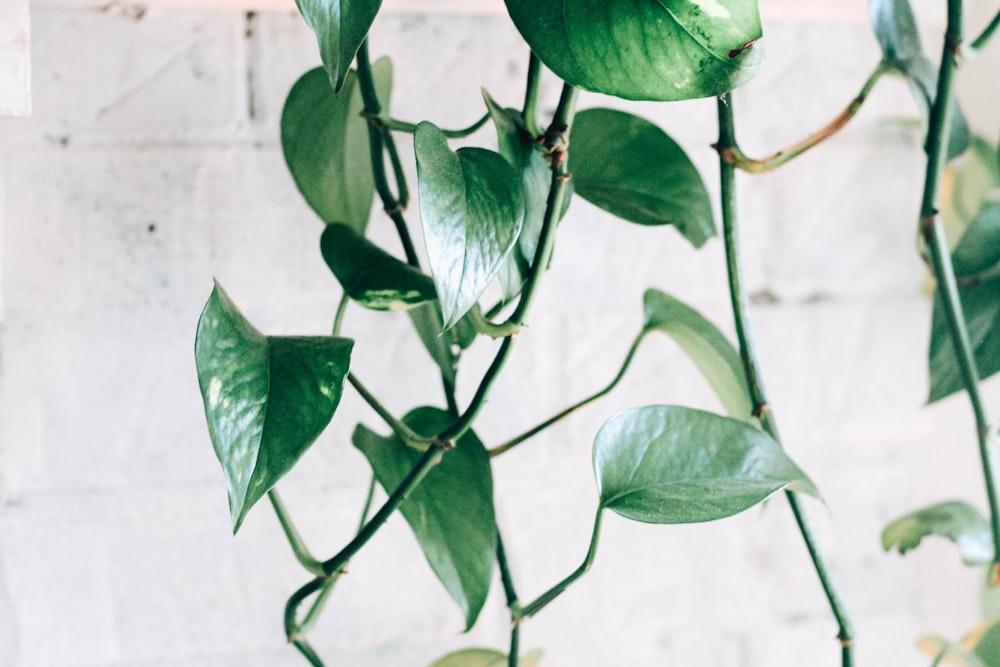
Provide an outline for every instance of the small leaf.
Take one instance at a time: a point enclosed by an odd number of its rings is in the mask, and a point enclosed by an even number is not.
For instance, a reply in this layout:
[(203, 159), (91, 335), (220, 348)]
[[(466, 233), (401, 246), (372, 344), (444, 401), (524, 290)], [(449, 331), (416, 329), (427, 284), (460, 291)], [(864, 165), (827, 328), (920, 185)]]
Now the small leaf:
[(585, 89), (625, 98), (670, 101), (715, 96), (730, 91), (750, 79), (759, 67), (763, 56), (762, 49), (754, 44), (762, 35), (757, 2), (750, 0), (692, 0), (688, 2), (668, 2), (664, 0), (645, 0), (641, 2), (608, 2), (604, 0), (564, 0), (560, 2), (538, 2), (534, 0), (505, 0), (509, 14), (524, 38), (545, 65), (568, 83)]
[(696, 311), (678, 300), (662, 292), (651, 289), (644, 294), (645, 331), (659, 331), (673, 338), (697, 366), (724, 405), (730, 417), (749, 421), (753, 410), (740, 357), (731, 343), (715, 326)]
[(321, 251), (325, 261), (350, 297), (365, 307), (376, 310), (404, 310), (434, 300), (436, 296), (432, 279), (415, 268), (387, 253), (354, 231), (349, 225), (333, 223), (326, 226), (321, 238)]
[(629, 519), (650, 523), (670, 524), (712, 521), (739, 513), (761, 502), (776, 491), (788, 489), (819, 496), (813, 484), (772, 438), (762, 431), (743, 422), (706, 412), (678, 406), (651, 406), (624, 411), (613, 417), (602, 426), (595, 440), (593, 457), (602, 508), (609, 509)]
[(248, 510), (292, 467), (328, 424), (340, 400), (344, 379), (347, 374), (353, 341), (335, 337), (264, 337), (244, 318), (217, 282), (199, 321), (195, 345), (195, 360), (211, 439), (226, 478), (234, 533), (238, 530)]
[(308, 25), (316, 35), (322, 61), (330, 82), (334, 90), (340, 91), (343, 85), (349, 69), (381, 6), (381, 0), (295, 0), (300, 12)]
[(917, 547), (925, 537), (935, 535), (947, 538), (956, 544), (964, 563), (971, 565), (988, 563), (992, 562), (991, 530), (989, 524), (978, 511), (966, 503), (958, 501), (951, 501), (934, 505), (909, 514), (890, 523), (882, 532), (882, 544), (886, 552), (896, 547), (901, 555)]
[[(367, 225), (374, 194), (374, 185), (366, 120), (361, 115), (363, 104), (355, 75), (350, 72), (340, 93), (334, 93), (323, 70), (316, 68), (308, 72), (297, 81), (288, 95), (281, 118), (281, 141), (285, 159), (296, 185), (310, 206), (324, 222), (341, 222), (349, 224), (356, 232), (363, 233)], [(387, 101), (391, 87), (392, 69), (388, 59), (382, 58), (373, 65), (373, 75), (380, 99)]]
[(579, 112), (574, 123), (570, 158), (576, 194), (620, 218), (644, 225), (673, 225), (696, 247), (702, 246), (716, 231), (709, 195), (696, 168), (681, 148), (665, 133), (649, 121), (624, 112), (608, 109), (589, 109)]
[(455, 153), (449, 149), (445, 135), (434, 125), (423, 121), (417, 127), (414, 140), (417, 164), (420, 205), (428, 254), (446, 329), (455, 324), (476, 302), (498, 271), (516, 242), (524, 220), (524, 196), (519, 176), (500, 154), (477, 148), (461, 148)]
[(507, 656), (494, 650), (473, 648), (460, 650), (449, 654), (434, 662), (430, 667), (505, 667), (508, 663)]
[[(980, 378), (985, 379), (1000, 371), (1000, 280), (1000, 276), (976, 284), (960, 287), (959, 292), (967, 328)], [(942, 299), (938, 289), (935, 294), (931, 330), (929, 357), (930, 389), (928, 402), (932, 403), (963, 389), (964, 384), (947, 323)]]
[(888, 62), (904, 64), (923, 55), (923, 49), (912, 10), (908, 0), (870, 0), (869, 5), (871, 23), (876, 37)]
[[(496, 528), (493, 505), (493, 483), (488, 453), (479, 439), (469, 431), (459, 439), (454, 450), (445, 453), (440, 463), (432, 469), (399, 509), (413, 531), (432, 569), (464, 614), (467, 630), (472, 627), (482, 608), (490, 588), (496, 552)], [(383, 437), (359, 425), (352, 438), (354, 444), (367, 458), (379, 482), (389, 494), (395, 490), (421, 457), (421, 453), (394, 437)], [(420, 435), (430, 437), (450, 426), (452, 422), (445, 411), (423, 406), (410, 412), (402, 421)]]
[(984, 206), (977, 216), (973, 218), (952, 254), (953, 269), (957, 276), (969, 276), (984, 272), (1000, 264), (1000, 203), (992, 203)]

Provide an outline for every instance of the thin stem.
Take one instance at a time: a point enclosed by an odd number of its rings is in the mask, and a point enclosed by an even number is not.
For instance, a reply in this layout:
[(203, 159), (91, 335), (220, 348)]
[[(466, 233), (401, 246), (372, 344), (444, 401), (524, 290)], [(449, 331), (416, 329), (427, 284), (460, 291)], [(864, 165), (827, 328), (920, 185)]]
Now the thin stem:
[(492, 386), (506, 361), (514, 339), (512, 336), (503, 339), (493, 361), (484, 375), (470, 404), (457, 420), (447, 429), (438, 436), (439, 440), (447, 441), (456, 440), (469, 429), (481, 410)]
[(964, 385), (970, 401), (976, 425), (981, 462), (990, 510), (994, 562), (991, 580), (995, 586), (1000, 581), (1000, 498), (998, 498), (996, 460), (990, 441), (990, 427), (979, 389), (979, 376), (953, 269), (949, 247), (938, 210), (941, 178), (947, 158), (949, 117), (951, 112), (957, 51), (962, 41), (962, 4), (960, 0), (951, 0), (949, 4), (948, 25), (942, 54), (935, 100), (931, 110), (926, 149), (928, 155), (921, 209), (921, 233), (930, 252), (932, 265), (952, 342)]
[(1000, 25), (1000, 9), (993, 18), (989, 24), (985, 27), (978, 37), (973, 40), (971, 44), (971, 48), (973, 52), (978, 52), (982, 50), (992, 37)]
[(342, 295), (336, 311), (332, 328), (332, 336), (339, 336), (342, 329), (343, 323), (347, 308), (350, 302), (350, 298), (346, 293)]
[(340, 571), (351, 557), (355, 554), (368, 542), (387, 520), (392, 513), (402, 504), (433, 466), (439, 462), (444, 449), (436, 443), (431, 445), (396, 489), (375, 515), (367, 522), (352, 541), (333, 557), (323, 563), (324, 572), (329, 575)]
[(412, 445), (425, 445), (431, 443), (433, 439), (420, 436), (390, 413), (381, 403), (360, 381), (354, 373), (348, 373), (347, 380), (365, 401), (383, 420), (390, 428), (394, 434), (405, 442)]
[(292, 641), (293, 646), (307, 659), (312, 667), (324, 667), (324, 664), (318, 655), (307, 641), (301, 639), (297, 639)]
[(499, 456), (548, 428), (591, 403), (596, 401), (608, 394), (618, 385), (625, 375), (641, 342), (647, 333), (643, 331), (634, 340), (627, 354), (625, 359), (616, 375), (608, 385), (590, 396), (581, 400), (525, 432), (489, 450), (490, 457)]
[(399, 209), (405, 210), (409, 204), (409, 191), (404, 170), (396, 145), (394, 138), (390, 134), (386, 133), (383, 137), (383, 141), (386, 151), (389, 156), (396, 185), (397, 194), (397, 205)]
[(334, 575), (325, 579), (316, 599), (311, 606), (305, 617), (297, 627), (297, 634), (304, 634), (310, 630), (317, 620), (336, 584), (339, 579), (339, 575)]
[[(759, 419), (765, 431), (780, 443), (776, 421), (769, 407), (750, 330), (748, 293), (743, 283), (735, 190), (735, 167), (722, 156), (723, 151), (736, 145), (731, 94), (726, 94), (718, 100), (720, 171), (721, 203), (724, 241), (731, 302), (740, 348), (740, 354), (753, 406), (753, 415)], [(794, 493), (786, 492), (787, 498), (832, 612), (838, 624), (842, 667), (853, 666), (853, 630), (845, 608), (826, 565), (824, 557), (818, 547), (810, 525)]]
[(502, 538), (498, 529), (497, 536), (497, 560), (499, 568), (507, 605), (511, 615), (511, 633), (510, 646), (508, 654), (508, 667), (518, 667), (520, 660), (520, 650), (519, 645), (520, 627), (518, 615), (519, 611), (519, 602), (513, 581)]
[[(388, 130), (402, 132), (411, 134), (415, 133), (418, 124), (404, 121), (382, 114), (383, 115), (373, 116), (366, 114), (371, 122), (381, 126)], [(458, 139), (467, 137), (483, 127), (489, 121), (490, 117), (488, 112), (469, 126), (457, 129), (441, 129), (442, 133), (448, 138)]]
[(312, 555), (294, 524), (276, 489), (268, 490), (268, 496), (276, 515), (296, 558), (305, 569), (312, 574), (320, 576), (324, 574), (321, 562)]
[(539, 134), (540, 130), (538, 123), (538, 106), (541, 76), (541, 62), (535, 54), (531, 51), (529, 59), (526, 81), (526, 87), (522, 115), (527, 129), (533, 135)]
[(821, 143), (841, 130), (858, 112), (879, 79), (892, 70), (891, 66), (882, 60), (869, 76), (859, 93), (840, 114), (818, 131), (791, 145), (767, 157), (759, 159), (748, 158), (734, 142), (730, 147), (724, 149), (720, 148), (720, 154), (724, 160), (749, 173), (763, 173), (774, 170)]
[(320, 590), (328, 579), (324, 576), (317, 576), (295, 591), (290, 597), (285, 606), (284, 617), (284, 629), (289, 642), (293, 642), (299, 639), (300, 628), (296, 618), (298, 609), (305, 600), (310, 596)]
[(587, 554), (582, 564), (567, 577), (529, 604), (523, 607), (518, 615), (519, 619), (528, 618), (537, 613), (560, 595), (573, 583), (589, 571), (595, 558), (600, 535), (601, 524), (603, 515), (603, 508), (598, 508), (596, 515), (591, 541)]

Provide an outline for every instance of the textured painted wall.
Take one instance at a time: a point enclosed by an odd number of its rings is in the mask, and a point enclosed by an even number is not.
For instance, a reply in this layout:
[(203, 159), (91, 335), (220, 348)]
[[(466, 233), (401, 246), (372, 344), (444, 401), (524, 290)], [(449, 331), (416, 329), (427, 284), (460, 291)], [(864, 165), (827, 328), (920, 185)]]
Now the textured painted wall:
[[(321, 225), (301, 200), (283, 165), (276, 129), (286, 90), (316, 59), (313, 39), (296, 15), (141, 10), (115, 5), (106, 10), (38, 10), (33, 15), (34, 116), (0, 122), (3, 183), (0, 336), (0, 665), (13, 667), (294, 666), (304, 664), (281, 636), (284, 599), (305, 580), (266, 505), (253, 510), (238, 537), (229, 535), (225, 487), (206, 434), (192, 359), (194, 324), (216, 276), (251, 320), (267, 334), (327, 332), (339, 294), (317, 251)], [(740, 180), (755, 331), (766, 379), (788, 448), (824, 492), (828, 504), (808, 503), (859, 632), (859, 665), (928, 665), (911, 644), (923, 630), (955, 637), (975, 623), (979, 573), (964, 571), (947, 545), (931, 544), (905, 560), (881, 553), (878, 538), (883, 523), (921, 504), (958, 496), (982, 506), (970, 413), (961, 398), (924, 408), (929, 301), (914, 238), (922, 159), (914, 106), (902, 81), (886, 81), (844, 134), (777, 174)], [(524, 628), (523, 644), (545, 649), (548, 665), (832, 666), (838, 663), (832, 621), (783, 499), (717, 524), (655, 528), (609, 518), (593, 572)], [(654, 286), (686, 299), (730, 332), (721, 244), (715, 240), (696, 253), (675, 232), (622, 224), (577, 199), (565, 224), (538, 305), (477, 431), (489, 443), (500, 442), (597, 389), (612, 377), (641, 321), (641, 291)], [(596, 498), (589, 459), (592, 437), (604, 419), (623, 407), (670, 402), (717, 408), (708, 387), (668, 339), (653, 339), (617, 393), (496, 462), (499, 513), (522, 598), (531, 598), (575, 568), (585, 553)], [(507, 622), (498, 585), (476, 630), (462, 637), (460, 615), (432, 576), (402, 521), (396, 518), (355, 560), (311, 638), (332, 666), (421, 667), (453, 646), (504, 646)], [(380, 17), (372, 36), (373, 55), (389, 54), (397, 65), (392, 105), (401, 117), (457, 127), (475, 118), (480, 84), (505, 105), (518, 105), (527, 57), (519, 38), (500, 17)], [(769, 62), (736, 99), (740, 136), (747, 152), (763, 155), (822, 125), (856, 93), (879, 55), (864, 23), (807, 24), (777, 21), (766, 26)], [(313, 551), (329, 555), (349, 538), (363, 499), (365, 464), (348, 439), (357, 420), (384, 431), (377, 418), (349, 391), (333, 424), (281, 488)], [(437, 396), (433, 371), (403, 317), (352, 311), (345, 331), (359, 340), (353, 367), (396, 413)], [(662, 125), (688, 150), (714, 191), (714, 105), (709, 101), (631, 107)], [(996, 138), (996, 47), (989, 57), (965, 65), (964, 105), (981, 129)], [(391, 228), (376, 214), (372, 234), (391, 244)], [(492, 355), (485, 342), (470, 355), (480, 369)], [(987, 384), (988, 404), (1000, 409), (1000, 384)], [(587, 94), (582, 106), (623, 104)], [(467, 378), (459, 388), (466, 401), (476, 386)], [(558, 89), (548, 80), (544, 97), (551, 106)]]

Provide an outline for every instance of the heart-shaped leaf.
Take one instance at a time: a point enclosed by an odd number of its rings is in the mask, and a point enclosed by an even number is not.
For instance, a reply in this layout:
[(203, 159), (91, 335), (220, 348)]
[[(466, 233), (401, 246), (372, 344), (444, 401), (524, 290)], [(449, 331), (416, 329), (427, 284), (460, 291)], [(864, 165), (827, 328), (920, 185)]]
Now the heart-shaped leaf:
[(726, 337), (710, 322), (699, 313), (680, 301), (662, 292), (651, 289), (644, 294), (645, 331), (659, 331), (673, 338), (697, 366), (723, 404), (730, 417), (747, 421), (751, 417), (752, 407), (740, 356)]
[(354, 231), (349, 225), (333, 223), (326, 226), (321, 238), (321, 251), (325, 261), (348, 295), (359, 304), (374, 310), (400, 310), (409, 309), (432, 300), (436, 298), (433, 280), (415, 268), (389, 254)]
[[(454, 450), (446, 452), (438, 465), (432, 469), (399, 508), (413, 531), (432, 569), (464, 614), (467, 629), (472, 627), (486, 599), (491, 582), (496, 553), (496, 528), (493, 504), (493, 483), (488, 453), (479, 439), (470, 431), (458, 440)], [(383, 437), (359, 425), (353, 436), (353, 443), (367, 458), (379, 482), (388, 493), (394, 491), (422, 456), (420, 452), (406, 445), (396, 437)], [(445, 411), (423, 406), (411, 412), (402, 420), (419, 435), (430, 437), (451, 426), (451, 420)]]
[(789, 489), (819, 496), (815, 486), (769, 435), (747, 423), (711, 413), (678, 406), (649, 406), (624, 411), (609, 419), (601, 428), (594, 442), (593, 457), (602, 508), (611, 510), (629, 519), (650, 523), (673, 524), (712, 521), (739, 513), (761, 502), (778, 490)]
[(421, 122), (416, 129), (414, 143), (416, 153), (421, 212), (428, 255), (446, 329), (454, 324), (475, 304), (514, 246), (521, 231), (525, 209), (521, 178), (500, 154), (477, 148), (462, 148), (455, 152), (450, 151), (444, 133), (429, 122)]
[(217, 282), (199, 320), (195, 346), (195, 360), (211, 439), (226, 478), (234, 533), (238, 530), (249, 509), (292, 467), (328, 424), (339, 402), (348, 369), (353, 340), (332, 337), (264, 337), (244, 318)]
[(321, 58), (329, 80), (334, 90), (340, 91), (356, 54), (367, 35), (381, 6), (381, 0), (295, 0), (306, 23), (316, 35)]
[(620, 111), (599, 108), (580, 111), (574, 122), (570, 159), (576, 193), (592, 203), (623, 219), (643, 225), (674, 225), (694, 246), (699, 247), (716, 232), (709, 194), (697, 170), (680, 146), (654, 124), (642, 118)]
[(692, 0), (681, 2), (662, 0), (643, 0), (627, 2), (609, 2), (605, 0), (563, 0), (559, 2), (538, 2), (534, 0), (505, 0), (510, 15), (519, 31), (542, 62), (568, 83), (586, 89), (625, 98), (669, 101), (714, 96), (727, 92), (748, 81), (760, 66), (763, 54), (756, 42), (762, 35), (757, 2), (753, 0)]
[[(1000, 371), (1000, 280), (1000, 276), (979, 283), (960, 287), (959, 294), (978, 372), (981, 379), (985, 379)], [(950, 334), (942, 298), (938, 289), (935, 295), (932, 319), (929, 355), (930, 390), (928, 402), (934, 402), (963, 389), (964, 383)]]
[(896, 547), (901, 555), (918, 546), (925, 537), (936, 535), (949, 539), (957, 545), (964, 563), (971, 565), (992, 563), (993, 555), (991, 529), (987, 520), (974, 508), (964, 502), (952, 501), (934, 505), (909, 514), (890, 523), (883, 531), (881, 536), (883, 548), (888, 551)]
[[(374, 192), (367, 122), (361, 115), (363, 104), (354, 73), (349, 74), (340, 93), (334, 93), (321, 67), (308, 72), (297, 81), (288, 95), (281, 118), (281, 141), (285, 159), (296, 185), (310, 206), (324, 222), (340, 222), (348, 224), (359, 233), (363, 233), (368, 223)], [(390, 60), (382, 58), (373, 65), (373, 76), (380, 99), (387, 103), (391, 87), (392, 71)]]

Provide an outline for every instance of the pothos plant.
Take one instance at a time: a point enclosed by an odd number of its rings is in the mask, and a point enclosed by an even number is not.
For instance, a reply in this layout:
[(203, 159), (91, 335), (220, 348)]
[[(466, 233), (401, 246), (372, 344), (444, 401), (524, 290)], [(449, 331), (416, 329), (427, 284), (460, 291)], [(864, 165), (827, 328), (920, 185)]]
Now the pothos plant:
[[(538, 655), (521, 656), (519, 628), (587, 572), (596, 558), (603, 515), (609, 511), (635, 521), (657, 524), (704, 522), (729, 517), (783, 491), (831, 609), (842, 666), (854, 664), (853, 630), (800, 500), (820, 492), (783, 450), (750, 335), (748, 298), (741, 274), (735, 172), (769, 172), (831, 136), (853, 117), (881, 76), (905, 76), (926, 116), (926, 178), (919, 229), (924, 254), (937, 282), (930, 353), (931, 401), (964, 389), (973, 402), (990, 510), (988, 521), (966, 503), (953, 501), (917, 511), (886, 528), (883, 545), (906, 551), (933, 533), (956, 540), (967, 563), (990, 563), (993, 583), (1000, 577), (1000, 529), (992, 431), (978, 392), (978, 379), (1000, 371), (1000, 166), (995, 148), (971, 136), (951, 93), (957, 63), (982, 49), (1000, 22), (1000, 14), (970, 43), (963, 37), (961, 0), (948, 0), (948, 27), (939, 64), (925, 56), (907, 0), (870, 0), (872, 26), (884, 53), (856, 98), (822, 130), (761, 160), (745, 156), (736, 142), (732, 93), (762, 66), (761, 25), (756, 1), (748, 0), (643, 0), (639, 2), (505, 0), (509, 16), (526, 42), (527, 78), (523, 100), (513, 109), (483, 94), (482, 118), (471, 127), (447, 131), (428, 121), (408, 123), (388, 113), (393, 71), (386, 58), (371, 62), (367, 35), (379, 12), (380, 0), (296, 0), (318, 42), (322, 65), (302, 76), (288, 94), (281, 121), (281, 144), (294, 182), (324, 225), (318, 249), (344, 291), (330, 336), (267, 336), (254, 329), (217, 283), (198, 323), (195, 354), (209, 431), (226, 480), (234, 533), (256, 503), (267, 495), (298, 561), (311, 578), (289, 598), (283, 617), (287, 638), (313, 666), (324, 664), (306, 637), (346, 566), (397, 509), (409, 524), (433, 571), (472, 628), (498, 571), (512, 623), (506, 650), (472, 648), (442, 657), (435, 666), (535, 665)], [(631, 223), (672, 227), (697, 247), (717, 233), (709, 192), (688, 156), (662, 129), (637, 115), (601, 108), (576, 110), (581, 88), (629, 99), (660, 102), (717, 97), (720, 211), (737, 345), (698, 312), (666, 293), (650, 289), (644, 296), (644, 322), (611, 384), (505, 443), (485, 443), (475, 434), (476, 421), (526, 322), (546, 315), (532, 309), (572, 196), (579, 196)], [(593, 438), (597, 501), (592, 540), (580, 567), (534, 598), (519, 597), (494, 509), (491, 461), (616, 388), (648, 334), (669, 335), (693, 360), (720, 398), (726, 415), (675, 405), (642, 406), (611, 415)], [(317, 558), (306, 547), (274, 487), (325, 429), (336, 410), (346, 383), (375, 410), (389, 434), (359, 423), (351, 438), (373, 472), (358, 533), (330, 558)], [(352, 341), (341, 328), (349, 304), (377, 311), (405, 311), (438, 370), (425, 381), (442, 389), (441, 405), (416, 405), (405, 415), (393, 415), (351, 369)], [(1000, 665), (995, 622), (957, 644), (930, 639), (936, 662), (959, 658), (975, 665)], [(958, 175), (944, 210), (959, 240), (953, 249), (945, 236), (940, 193), (946, 162), (971, 147), (980, 186), (964, 189)], [(380, 248), (365, 235), (375, 197), (398, 235), (399, 248)], [(396, 140), (413, 140), (420, 211), (409, 210), (409, 189)], [(473, 345), (495, 345), (493, 361), (481, 376), (468, 377), (462, 355)], [(538, 112), (542, 76), (563, 81), (558, 105), (549, 119)], [(466, 137), (488, 123), (496, 129), (496, 148), (452, 147), (448, 140)], [(459, 380), (477, 388), (464, 406), (455, 395)], [(388, 494), (381, 507), (371, 508), (376, 483)], [(421, 258), (412, 237), (421, 229), (427, 256)]]

